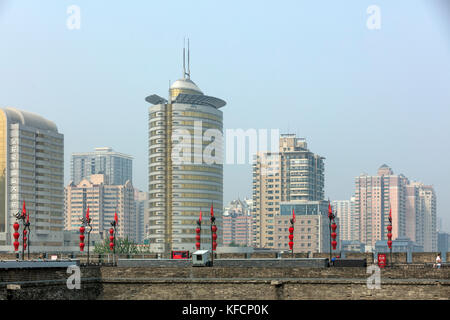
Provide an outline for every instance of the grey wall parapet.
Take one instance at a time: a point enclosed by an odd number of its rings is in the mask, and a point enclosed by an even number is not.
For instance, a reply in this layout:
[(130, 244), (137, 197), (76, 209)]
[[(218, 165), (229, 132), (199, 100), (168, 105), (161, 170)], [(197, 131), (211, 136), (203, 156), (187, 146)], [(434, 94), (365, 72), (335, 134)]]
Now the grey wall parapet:
[[(289, 267), (312, 268), (324, 268), (328, 267), (328, 258), (305, 258), (283, 259), (259, 258), (261, 259), (214, 259), (214, 266), (219, 267)], [(188, 267), (192, 266), (192, 260), (172, 259), (118, 259), (117, 266), (120, 267)]]

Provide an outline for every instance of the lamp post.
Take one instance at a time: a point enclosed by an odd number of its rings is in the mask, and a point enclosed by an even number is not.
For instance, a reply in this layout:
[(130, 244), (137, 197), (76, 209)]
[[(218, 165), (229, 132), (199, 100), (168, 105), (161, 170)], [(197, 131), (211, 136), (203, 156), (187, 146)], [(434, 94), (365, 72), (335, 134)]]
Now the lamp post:
[(116, 233), (116, 229), (118, 225), (118, 219), (117, 212), (116, 210), (114, 219), (111, 223), (111, 227), (112, 226), (109, 231), (110, 235), (109, 239), (110, 241), (110, 250), (113, 250), (113, 265), (115, 265), (115, 247)]
[(211, 263), (212, 267), (214, 264), (214, 251), (216, 250), (217, 244), (216, 239), (217, 241), (217, 236), (216, 231), (217, 233), (217, 227), (215, 224), (215, 219), (214, 215), (213, 204), (211, 204), (211, 239), (212, 247), (211, 258), (212, 256)]
[(392, 212), (390, 207), (389, 219), (389, 223), (387, 227), (388, 232), (387, 235), (388, 240), (387, 243), (388, 247), (390, 250), (390, 264), (391, 268), (393, 264), (392, 257)]
[(291, 225), (289, 229), (289, 245), (291, 252), (291, 258), (294, 258), (294, 254), (293, 250), (294, 242), (293, 243), (294, 237), (294, 230), (295, 216), (295, 212), (293, 207), (293, 215), (291, 219), (290, 220)]
[(88, 243), (87, 261), (87, 265), (89, 265), (90, 261), (90, 233), (92, 230), (91, 222), (92, 220), (89, 216), (89, 206), (87, 209), (86, 217), (81, 218), (80, 220), (82, 225), (81, 226), (79, 230), (80, 230), (80, 251), (84, 251), (85, 244), (84, 243), (85, 236), (84, 235), (86, 226), (90, 227), (87, 233), (88, 233)]
[(200, 209), (200, 215), (199, 220), (195, 223), (197, 223), (196, 234), (196, 249), (199, 250), (200, 250), (201, 246), (201, 231), (202, 213)]
[[(27, 235), (29, 228), (30, 224), (29, 219), (29, 215), (26, 214), (26, 210), (25, 201), (23, 201), (23, 207), (21, 213), (20, 211), (16, 214), (14, 216), (18, 221), (22, 221), (23, 228), (22, 233), (22, 260), (24, 260), (24, 256), (25, 250), (27, 246)], [(16, 221), (13, 226), (13, 227), (15, 231), (13, 235), (13, 236), (15, 240), (13, 244), (16, 252), (17, 251), (20, 245), (20, 243), (18, 240), (20, 236), (19, 230), (20, 226), (18, 222)], [(29, 257), (29, 246), (28, 248), (28, 259)]]
[(333, 214), (330, 202), (329, 203), (328, 214), (329, 222), (330, 242), (330, 251), (329, 249), (330, 255), (330, 264), (332, 260), (332, 250), (336, 250), (337, 242), (336, 240), (337, 234), (336, 232), (337, 226), (334, 219), (335, 219), (336, 215)]

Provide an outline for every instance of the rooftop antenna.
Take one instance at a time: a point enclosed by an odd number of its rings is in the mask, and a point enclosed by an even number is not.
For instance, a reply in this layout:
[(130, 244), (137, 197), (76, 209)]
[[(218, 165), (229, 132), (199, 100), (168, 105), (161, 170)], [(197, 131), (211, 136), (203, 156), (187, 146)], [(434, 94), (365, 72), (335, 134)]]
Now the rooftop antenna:
[(183, 50), (183, 77), (184, 79), (186, 75), (185, 60), (185, 44), (186, 40), (184, 37)]
[(190, 78), (190, 54), (189, 41), (189, 37), (188, 39), (188, 72), (187, 74), (189, 80)]

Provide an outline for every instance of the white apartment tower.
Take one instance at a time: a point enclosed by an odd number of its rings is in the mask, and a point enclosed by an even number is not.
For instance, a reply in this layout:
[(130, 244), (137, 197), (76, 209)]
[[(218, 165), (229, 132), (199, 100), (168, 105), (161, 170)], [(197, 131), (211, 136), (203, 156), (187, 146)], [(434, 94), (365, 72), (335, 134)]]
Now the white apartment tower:
[(31, 226), (31, 231), (29, 236), (30, 252), (60, 250), (63, 245), (64, 211), (64, 163), (64, 138), (54, 123), (36, 114), (12, 108), (0, 109), (0, 251), (13, 251), (13, 225), (17, 219), (13, 216), (21, 210), (23, 201), (26, 201), (26, 209), (29, 214)]

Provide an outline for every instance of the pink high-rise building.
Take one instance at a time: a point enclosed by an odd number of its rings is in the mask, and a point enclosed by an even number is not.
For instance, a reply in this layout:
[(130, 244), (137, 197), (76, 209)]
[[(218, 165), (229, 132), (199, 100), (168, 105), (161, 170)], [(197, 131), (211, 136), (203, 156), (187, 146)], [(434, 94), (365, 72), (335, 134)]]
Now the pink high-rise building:
[(427, 251), (435, 251), (437, 247), (436, 232), (436, 198), (433, 187), (416, 182), (410, 182), (403, 174), (395, 175), (391, 168), (386, 165), (381, 165), (376, 176), (370, 176), (364, 173), (355, 179), (355, 213), (359, 218), (359, 241), (365, 243), (367, 249), (373, 249), (377, 240), (387, 240), (387, 226), (389, 222), (389, 213), (392, 212), (392, 238), (406, 237), (420, 245)]
[(392, 215), (392, 228), (393, 239), (405, 236), (406, 232), (406, 187), (409, 183), (407, 178), (402, 175), (394, 175), (393, 170), (386, 165), (380, 167), (376, 176), (370, 176), (364, 174), (356, 178), (355, 183), (355, 210), (359, 218), (359, 240), (366, 244), (366, 248), (374, 247), (376, 241), (386, 239), (389, 214), (391, 209)]

